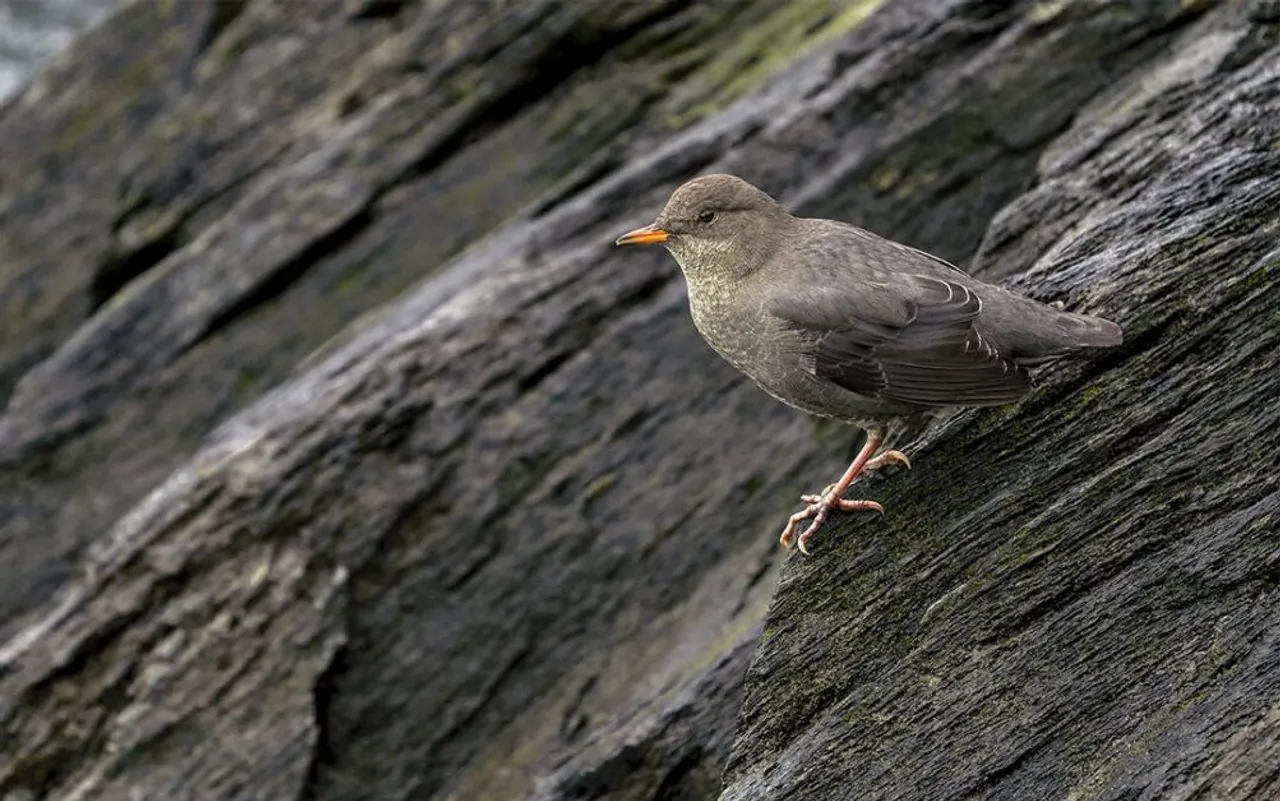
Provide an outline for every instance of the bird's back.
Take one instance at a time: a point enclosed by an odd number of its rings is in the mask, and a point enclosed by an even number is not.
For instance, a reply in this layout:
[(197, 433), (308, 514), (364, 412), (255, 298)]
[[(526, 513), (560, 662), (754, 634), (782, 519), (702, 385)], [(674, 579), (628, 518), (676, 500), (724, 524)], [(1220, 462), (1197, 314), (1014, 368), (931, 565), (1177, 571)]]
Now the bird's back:
[(918, 302), (928, 285), (909, 279), (919, 277), (963, 286), (976, 294), (982, 305), (974, 325), (983, 338), (1010, 358), (1030, 366), (1078, 348), (1116, 346), (1124, 339), (1118, 324), (1096, 317), (1064, 311), (971, 276), (942, 259), (839, 221), (798, 218), (790, 258), (799, 269), (787, 271), (791, 280), (808, 283), (815, 278), (839, 290), (847, 299), (845, 308), (856, 314), (863, 308), (866, 314), (910, 314), (897, 309), (897, 304)]

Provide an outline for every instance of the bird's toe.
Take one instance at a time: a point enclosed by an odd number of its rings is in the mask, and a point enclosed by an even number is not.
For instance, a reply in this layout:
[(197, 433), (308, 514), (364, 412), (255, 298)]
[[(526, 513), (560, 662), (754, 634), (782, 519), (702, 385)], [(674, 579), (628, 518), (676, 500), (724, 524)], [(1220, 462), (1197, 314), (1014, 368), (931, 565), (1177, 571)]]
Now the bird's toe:
[(907, 455), (900, 451), (894, 450), (888, 450), (867, 462), (863, 468), (864, 471), (873, 470), (879, 470), (890, 465), (897, 464), (904, 465), (907, 469), (911, 469), (911, 463)]
[(872, 500), (862, 500), (840, 499), (835, 503), (835, 507), (843, 511), (874, 511), (884, 516), (884, 507), (879, 503)]

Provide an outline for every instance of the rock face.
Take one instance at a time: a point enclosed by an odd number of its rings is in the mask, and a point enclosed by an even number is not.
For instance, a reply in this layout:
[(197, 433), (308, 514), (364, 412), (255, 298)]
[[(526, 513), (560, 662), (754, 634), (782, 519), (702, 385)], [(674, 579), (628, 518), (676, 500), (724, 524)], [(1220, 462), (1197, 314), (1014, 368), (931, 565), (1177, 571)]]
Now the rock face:
[(19, 87), (22, 81), (49, 59), (69, 46), (75, 35), (94, 24), (109, 12), (114, 5), (110, 0), (0, 0), (0, 102)]
[[(1265, 3), (923, 2), (584, 3), (361, 0), (334, 4), (238, 1), (126, 5), (0, 112), (0, 799), (459, 799), (1263, 798), (1280, 795), (1280, 479), (1273, 465), (1280, 435), (1280, 22)], [(799, 419), (719, 363), (691, 330), (674, 264), (665, 254), (614, 251), (612, 237), (649, 219), (680, 179), (710, 170), (738, 172), (804, 213), (850, 219), (1044, 298), (1111, 317), (1127, 328), (1123, 348), (1048, 368), (1034, 397), (1016, 407), (962, 415), (921, 443), (913, 470), (871, 484), (888, 516), (831, 520), (809, 560), (779, 558), (775, 534), (799, 493), (834, 478), (851, 435)]]

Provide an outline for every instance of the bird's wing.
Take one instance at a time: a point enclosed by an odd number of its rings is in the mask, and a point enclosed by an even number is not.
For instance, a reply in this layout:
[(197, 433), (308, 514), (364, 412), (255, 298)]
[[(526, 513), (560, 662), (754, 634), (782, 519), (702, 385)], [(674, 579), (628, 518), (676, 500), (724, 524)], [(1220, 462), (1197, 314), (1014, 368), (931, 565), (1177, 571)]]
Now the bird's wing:
[(813, 370), (820, 376), (861, 395), (924, 407), (998, 405), (1022, 397), (1031, 388), (1030, 375), (983, 338), (973, 326), (983, 306), (977, 293), (959, 283), (934, 276), (898, 274), (891, 283), (866, 282), (843, 293), (828, 286), (807, 287), (804, 291), (775, 294), (769, 311), (815, 344)]

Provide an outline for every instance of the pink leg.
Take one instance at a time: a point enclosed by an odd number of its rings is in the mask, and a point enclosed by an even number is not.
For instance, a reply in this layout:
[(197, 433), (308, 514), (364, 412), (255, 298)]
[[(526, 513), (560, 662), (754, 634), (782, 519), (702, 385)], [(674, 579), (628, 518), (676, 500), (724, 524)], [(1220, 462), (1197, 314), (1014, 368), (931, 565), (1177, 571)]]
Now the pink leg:
[[(805, 509), (792, 515), (780, 538), (781, 544), (788, 549), (797, 545), (802, 553), (808, 554), (807, 543), (825, 520), (833, 508), (849, 511), (871, 510), (883, 513), (883, 508), (879, 503), (869, 500), (848, 500), (841, 497), (854, 480), (864, 471), (878, 469), (890, 463), (900, 463), (911, 466), (905, 455), (897, 451), (888, 451), (872, 460), (871, 456), (883, 441), (883, 433), (868, 431), (866, 443), (839, 481), (825, 489), (821, 495), (804, 495), (801, 500), (807, 504)], [(799, 523), (812, 517), (810, 525), (797, 537), (795, 530)]]
[[(868, 461), (863, 465), (861, 473), (878, 470), (890, 464), (901, 464), (910, 470), (911, 466), (908, 456), (900, 451), (894, 450), (888, 450), (878, 456)], [(807, 504), (819, 502), (823, 496), (835, 488), (837, 484), (829, 484), (820, 494), (806, 494), (801, 496), (801, 501)]]

